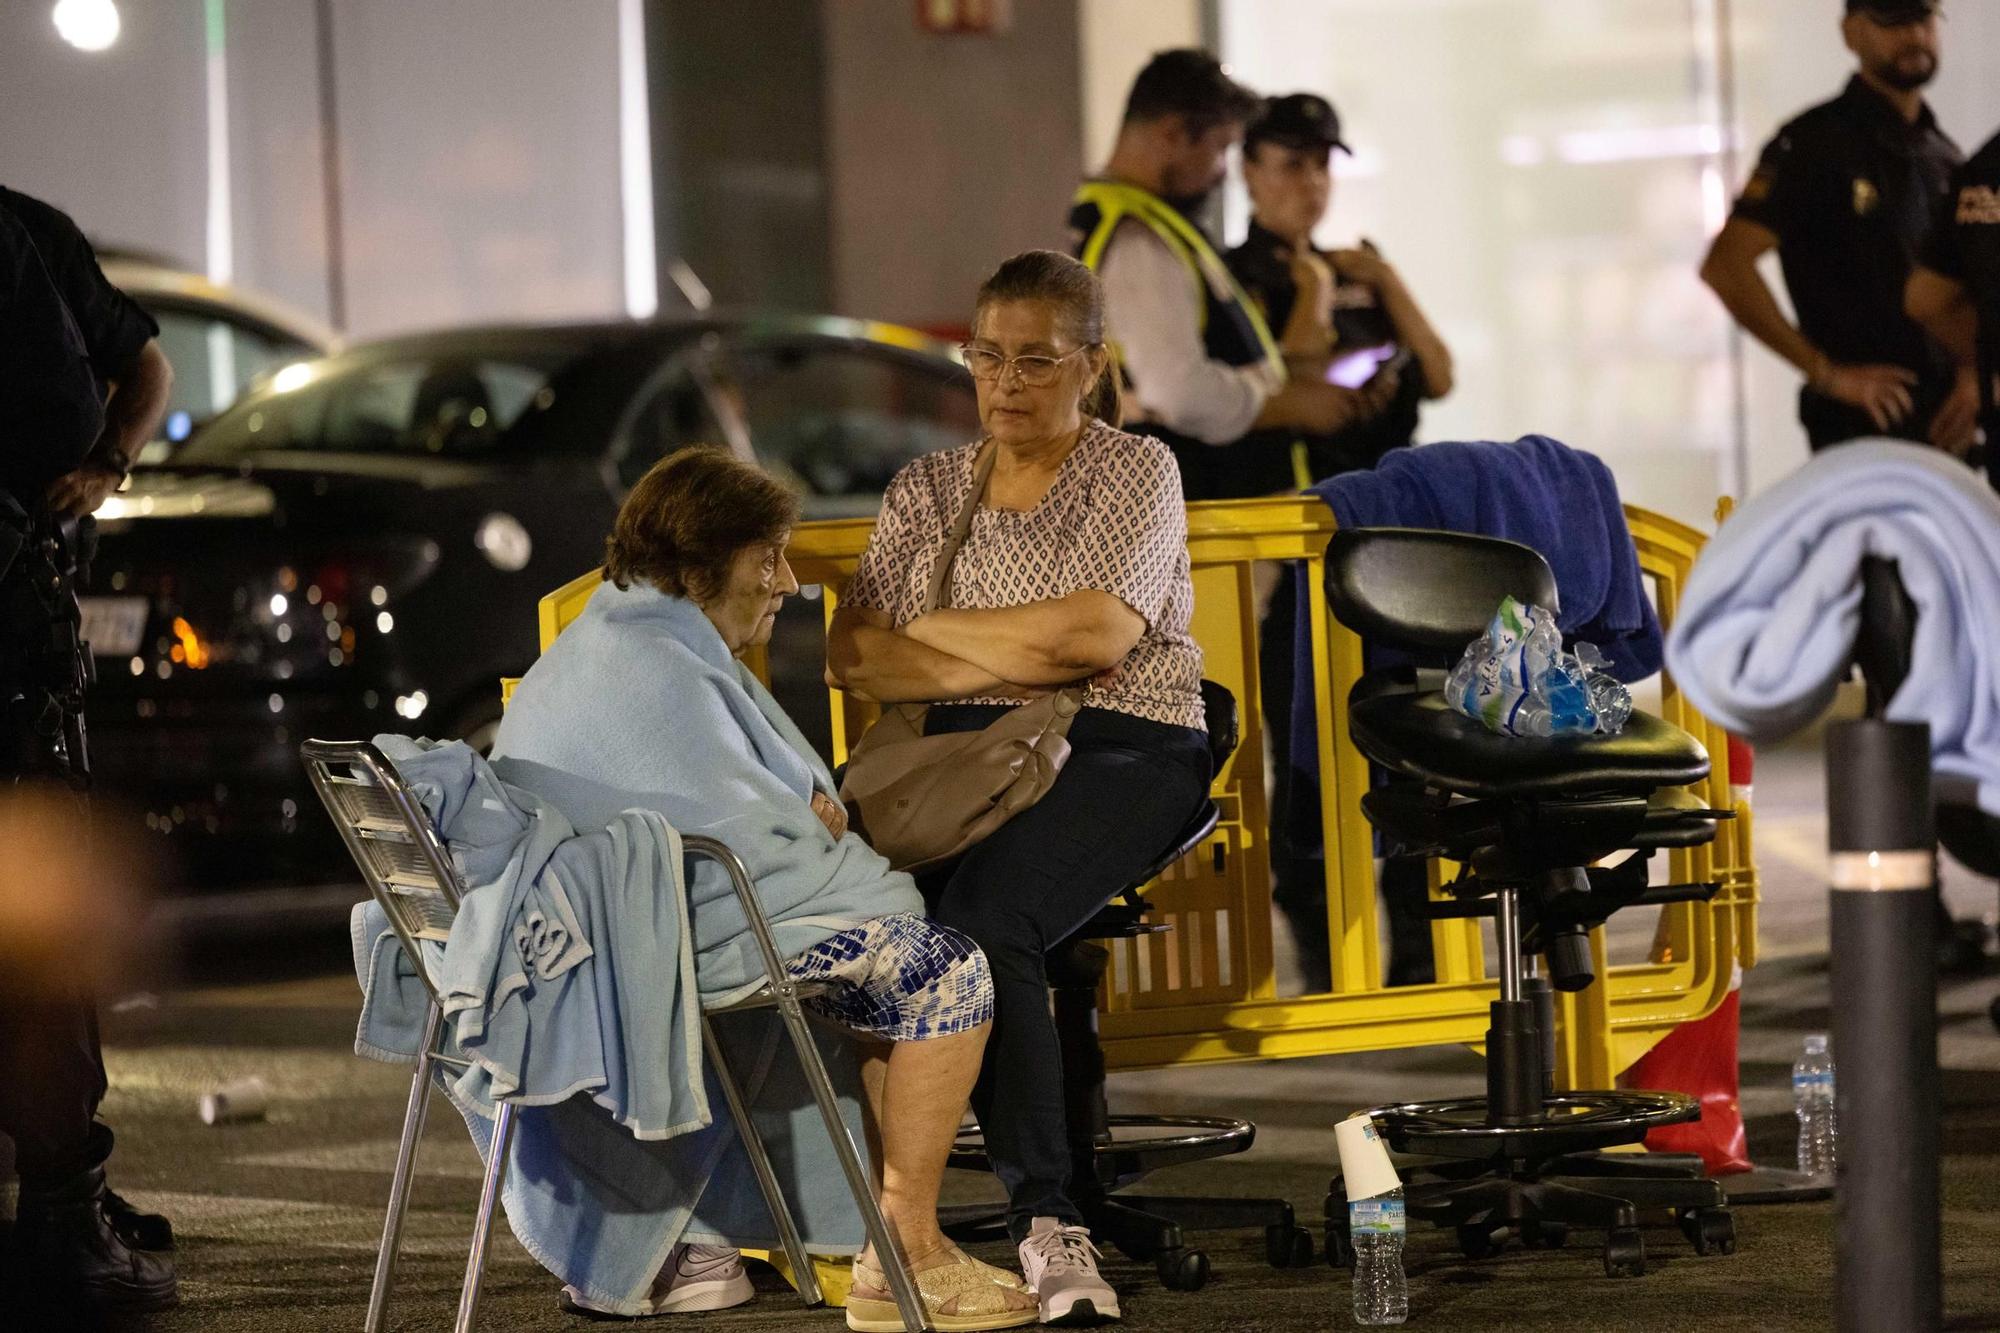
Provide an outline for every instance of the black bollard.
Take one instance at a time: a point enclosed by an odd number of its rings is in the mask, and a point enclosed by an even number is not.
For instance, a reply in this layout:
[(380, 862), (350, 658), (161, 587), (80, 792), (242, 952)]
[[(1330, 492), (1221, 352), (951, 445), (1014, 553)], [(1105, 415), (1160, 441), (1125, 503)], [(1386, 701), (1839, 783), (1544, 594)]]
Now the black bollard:
[(1840, 1333), (1936, 1330), (1941, 1322), (1940, 1186), (1940, 1107), (1936, 1007), (1936, 859), (1927, 725), (1866, 720), (1835, 724), (1827, 735), (1827, 769), (1831, 896), (1833, 1051), (1836, 1063), (1837, 1173), (1837, 1308)]

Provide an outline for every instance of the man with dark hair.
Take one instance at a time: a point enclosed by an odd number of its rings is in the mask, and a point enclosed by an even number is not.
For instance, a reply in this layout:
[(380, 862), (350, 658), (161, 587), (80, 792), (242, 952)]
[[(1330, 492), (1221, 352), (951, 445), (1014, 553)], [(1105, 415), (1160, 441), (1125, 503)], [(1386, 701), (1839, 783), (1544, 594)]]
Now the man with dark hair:
[(1954, 355), (1961, 373), (1974, 374), (1985, 444), (1985, 465), (1991, 482), (2000, 487), (2000, 135), (1993, 137), (1957, 172), (1940, 217), (1906, 289), (1906, 311)]
[(1127, 393), (1127, 429), (1160, 437), (1175, 451), (1187, 500), (1263, 494), (1294, 487), (1290, 437), (1267, 437), (1257, 448), (1227, 450), (1259, 427), (1325, 435), (1374, 410), (1385, 385), (1367, 393), (1315, 380), (1288, 381), (1284, 359), (1267, 326), (1191, 215), (1224, 178), (1228, 153), (1261, 107), (1261, 100), (1239, 84), (1206, 52), (1182, 49), (1158, 53), (1136, 77), (1113, 153), (1100, 176), (1080, 186), (1069, 219), (1073, 252), (1104, 279), (1108, 338), (1120, 357)]
[[(1951, 357), (1904, 313), (1904, 287), (1962, 154), (1940, 128), (1921, 94), (1939, 66), (1938, 0), (1845, 0), (1844, 39), (1860, 67), (1839, 97), (1799, 115), (1771, 141), (1704, 261), (1700, 274), (1743, 328), (1806, 376), (1798, 407), (1813, 450), (1863, 436), (1893, 436), (1964, 452), (1972, 441), (1977, 398), (1971, 375), (1955, 375)], [(1798, 323), (1789, 322), (1755, 267), (1760, 256), (1776, 248)]]
[[(171, 375), (152, 319), (103, 278), (89, 244), (65, 214), (33, 198), (0, 188), (0, 797), (27, 783), (66, 788), (82, 796), (89, 776), (80, 709), (90, 670), (74, 590), (93, 512), (124, 478), (164, 411)], [(32, 1326), (51, 1326), (56, 1318), (163, 1309), (178, 1300), (167, 1219), (131, 1210), (104, 1182), (113, 1135), (95, 1116), (107, 1086), (91, 996), (20, 988), (13, 977), (0, 977), (0, 1133), (11, 1139), (21, 1185), (13, 1245), (0, 1258), (10, 1313), (41, 1306)]]

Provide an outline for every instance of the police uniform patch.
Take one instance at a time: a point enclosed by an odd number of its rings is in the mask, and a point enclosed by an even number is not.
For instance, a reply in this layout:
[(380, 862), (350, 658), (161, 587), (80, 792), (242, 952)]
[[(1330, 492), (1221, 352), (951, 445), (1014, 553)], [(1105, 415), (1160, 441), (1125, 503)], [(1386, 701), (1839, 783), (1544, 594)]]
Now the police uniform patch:
[(1960, 194), (1955, 215), (1955, 222), (1959, 224), (2000, 224), (2000, 191), (1990, 186), (1968, 186)]
[(1853, 180), (1853, 208), (1857, 216), (1866, 216), (1875, 210), (1880, 200), (1879, 192), (1874, 183), (1865, 178), (1858, 177)]

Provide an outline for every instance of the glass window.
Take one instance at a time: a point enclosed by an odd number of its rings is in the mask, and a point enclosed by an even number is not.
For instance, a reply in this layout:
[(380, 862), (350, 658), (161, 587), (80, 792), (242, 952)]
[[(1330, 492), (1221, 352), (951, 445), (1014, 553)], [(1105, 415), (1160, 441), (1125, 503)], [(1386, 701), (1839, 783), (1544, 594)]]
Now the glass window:
[(490, 452), (547, 385), (548, 370), (500, 361), (468, 358), (435, 361), (389, 363), (344, 377), (331, 386), (321, 447), (331, 452), (414, 452), (458, 456)]
[(228, 463), (245, 453), (278, 449), (312, 449), (341, 453), (424, 453), (460, 457), (480, 455), (503, 447), (508, 429), (530, 412), (554, 401), (549, 378), (568, 358), (552, 354), (545, 365), (485, 358), (389, 361), (326, 374), (328, 362), (300, 366), (296, 385), (286, 383), (294, 371), (282, 370), (266, 385), (198, 434), (181, 458), (196, 464)]
[(825, 340), (805, 342), (739, 347), (729, 358), (729, 391), (739, 394), (752, 445), (765, 466), (796, 481), (818, 515), (873, 513), (887, 484), (902, 465), (920, 454), (967, 443), (980, 434), (971, 379), (946, 362), (929, 364), (873, 346)]
[(696, 444), (726, 445), (729, 441), (700, 385), (696, 364), (684, 357), (671, 364), (643, 394), (631, 422), (617, 466), (620, 489), (629, 491), (655, 462), (674, 451)]
[(220, 413), (234, 402), (245, 386), (269, 369), (315, 355), (312, 349), (298, 342), (228, 321), (206, 311), (152, 308), (151, 312), (160, 326), (159, 342), (175, 373), (162, 429), (163, 439), (147, 446), (139, 461), (149, 463), (162, 460), (197, 427)]

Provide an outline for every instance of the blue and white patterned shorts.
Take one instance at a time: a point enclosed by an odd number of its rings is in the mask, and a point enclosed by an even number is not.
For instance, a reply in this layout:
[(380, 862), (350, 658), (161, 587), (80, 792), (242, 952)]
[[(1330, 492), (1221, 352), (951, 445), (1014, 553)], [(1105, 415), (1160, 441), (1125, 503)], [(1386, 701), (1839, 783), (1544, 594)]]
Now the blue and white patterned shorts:
[(877, 918), (823, 940), (786, 964), (797, 980), (831, 982), (834, 988), (805, 1001), (805, 1005), (832, 1021), (859, 1034), (893, 1042), (924, 1040), (969, 1031), (993, 1018), (994, 996), (988, 960), (972, 940), (919, 914), (901, 913)]

